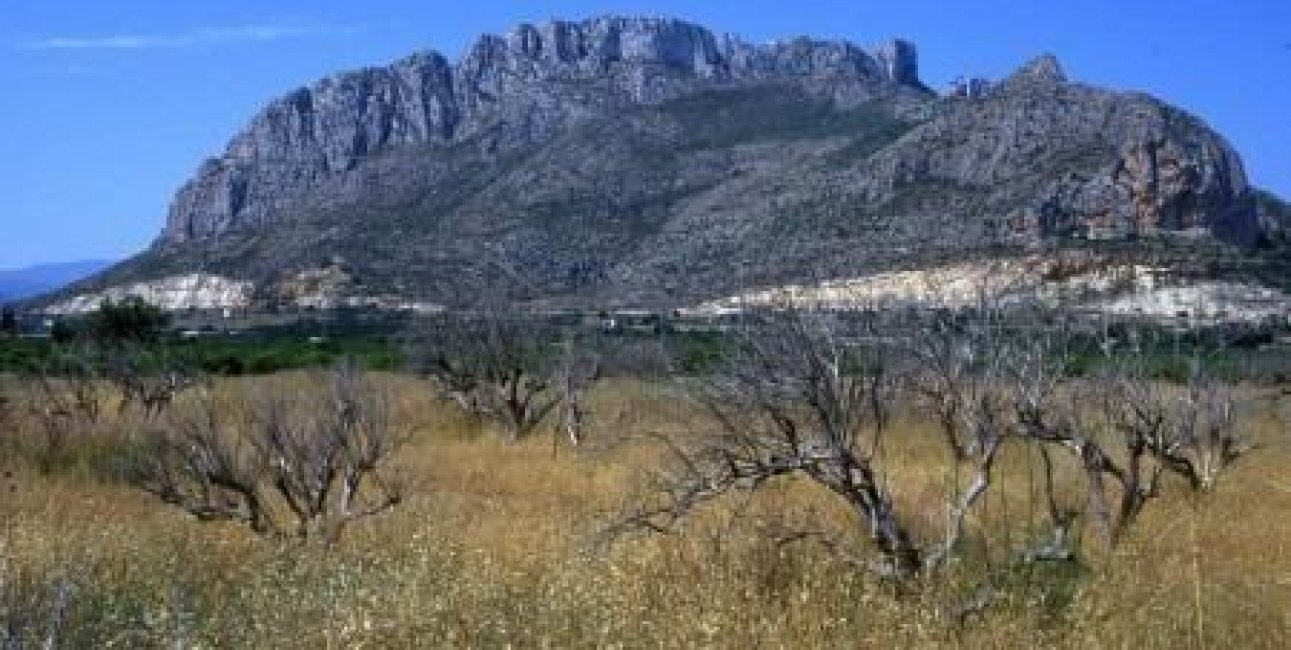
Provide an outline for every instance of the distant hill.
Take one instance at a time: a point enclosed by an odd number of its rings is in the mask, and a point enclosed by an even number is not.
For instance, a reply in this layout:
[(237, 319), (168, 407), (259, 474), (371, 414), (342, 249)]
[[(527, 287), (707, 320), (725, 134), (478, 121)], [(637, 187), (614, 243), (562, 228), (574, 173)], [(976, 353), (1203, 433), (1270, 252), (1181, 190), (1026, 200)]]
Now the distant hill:
[(744, 291), (1020, 255), (1056, 246), (1124, 247), (1130, 263), (1196, 266), (1206, 261), (1185, 244), (1225, 246), (1215, 257), (1238, 260), (1262, 235), (1256, 200), (1236, 151), (1201, 120), (1146, 94), (1102, 89), (1068, 79), (1055, 57), (1041, 56), (999, 81), (971, 80), (942, 95), (921, 83), (915, 45), (898, 39), (872, 47), (806, 38), (758, 45), (674, 19), (609, 18), (519, 26), (506, 36), (483, 35), (456, 63), (434, 52), (418, 53), (388, 65), (335, 74), (272, 101), (175, 195), (165, 228), (150, 249), (57, 296), (131, 290), (176, 296), (167, 306), (253, 301), (268, 304), (467, 304), (486, 299), (538, 306), (683, 306)]
[(13, 269), (0, 269), (0, 302), (4, 302), (28, 298), (57, 289), (76, 281), (83, 279), (101, 271), (113, 264), (115, 260), (82, 260), (78, 261), (45, 264)]

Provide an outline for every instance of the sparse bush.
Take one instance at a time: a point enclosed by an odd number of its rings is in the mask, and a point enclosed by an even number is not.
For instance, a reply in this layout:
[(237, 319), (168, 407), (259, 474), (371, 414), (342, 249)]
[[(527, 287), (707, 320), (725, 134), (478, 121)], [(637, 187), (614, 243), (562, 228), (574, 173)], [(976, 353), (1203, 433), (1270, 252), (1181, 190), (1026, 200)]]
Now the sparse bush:
[(169, 322), (169, 318), (160, 308), (137, 297), (128, 297), (118, 302), (104, 300), (96, 311), (92, 312), (88, 320), (88, 334), (94, 342), (105, 345), (113, 345), (129, 343), (152, 343), (158, 340)]
[(120, 397), (118, 410), (121, 414), (133, 407), (137, 407), (146, 420), (152, 420), (168, 408), (176, 396), (198, 384), (203, 379), (191, 361), (173, 353), (167, 346), (155, 344), (146, 349), (133, 345), (124, 345), (108, 350), (104, 361), (106, 378), (118, 391)]
[(97, 430), (103, 411), (103, 376), (100, 358), (92, 348), (72, 346), (60, 350), (56, 357), (36, 361), (19, 376), (28, 419), (36, 423), (36, 430), (21, 438), (19, 445), (25, 455), (33, 459), (45, 473), (65, 464), (71, 457), (75, 446), (92, 436)]

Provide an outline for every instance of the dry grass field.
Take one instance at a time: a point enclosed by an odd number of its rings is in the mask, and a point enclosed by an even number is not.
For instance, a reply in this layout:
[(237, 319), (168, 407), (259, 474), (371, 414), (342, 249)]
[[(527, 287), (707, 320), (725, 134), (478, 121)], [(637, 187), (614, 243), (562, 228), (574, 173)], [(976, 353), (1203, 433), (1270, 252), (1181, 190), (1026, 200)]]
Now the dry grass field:
[[(576, 451), (544, 434), (512, 446), (433, 399), (426, 385), (392, 376), (399, 422), (416, 430), (397, 462), (409, 486), (408, 498), (394, 509), (352, 525), (338, 546), (264, 539), (237, 525), (198, 522), (110, 475), (111, 441), (78, 439), (76, 450), (51, 472), (43, 472), (7, 447), (0, 510), (0, 616), (39, 632), (60, 601), (67, 603), (62, 646), (113, 648), (186, 647), (321, 648), (450, 647), (577, 648), (833, 648), (842, 647), (1291, 648), (1291, 444), (1274, 414), (1276, 399), (1250, 391), (1262, 448), (1241, 461), (1203, 500), (1169, 484), (1125, 543), (1109, 554), (1093, 539), (1084, 546), (1085, 566), (1016, 570), (998, 561), (1020, 542), (1009, 538), (1039, 515), (1026, 453), (1005, 450), (1006, 480), (969, 522), (980, 546), (963, 551), (987, 570), (949, 571), (944, 582), (898, 591), (819, 545), (779, 543), (768, 531), (797, 525), (853, 530), (847, 510), (804, 483), (784, 480), (750, 498), (731, 498), (697, 513), (679, 535), (630, 535), (607, 544), (598, 534), (642, 490), (662, 451), (635, 434), (681, 433), (697, 424), (682, 402), (660, 385), (611, 381), (591, 396), (600, 419), (596, 436)], [(899, 419), (890, 450), (894, 479), (915, 487), (901, 495), (935, 527), (949, 472), (927, 424), (910, 414)], [(989, 577), (1004, 596), (981, 614), (959, 623), (949, 612)], [(20, 437), (32, 424), (17, 416), (9, 433)], [(95, 437), (130, 429), (109, 421)], [(293, 381), (280, 377), (238, 381)]]

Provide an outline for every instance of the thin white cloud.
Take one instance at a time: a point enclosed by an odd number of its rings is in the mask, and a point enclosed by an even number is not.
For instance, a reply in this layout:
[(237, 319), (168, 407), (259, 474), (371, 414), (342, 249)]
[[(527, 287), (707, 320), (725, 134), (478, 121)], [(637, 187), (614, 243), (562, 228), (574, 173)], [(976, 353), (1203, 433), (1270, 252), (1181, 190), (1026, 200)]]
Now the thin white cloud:
[(91, 66), (83, 65), (60, 65), (58, 66), (50, 66), (39, 68), (38, 71), (44, 74), (62, 76), (76, 76), (81, 77), (97, 75), (100, 69)]
[(244, 43), (269, 43), (291, 38), (315, 36), (330, 36), (352, 33), (354, 29), (328, 26), (247, 25), (238, 27), (205, 29), (166, 35), (119, 34), (85, 37), (56, 36), (37, 39), (18, 44), (19, 49), (50, 51), (119, 50), (143, 50), (176, 49)]

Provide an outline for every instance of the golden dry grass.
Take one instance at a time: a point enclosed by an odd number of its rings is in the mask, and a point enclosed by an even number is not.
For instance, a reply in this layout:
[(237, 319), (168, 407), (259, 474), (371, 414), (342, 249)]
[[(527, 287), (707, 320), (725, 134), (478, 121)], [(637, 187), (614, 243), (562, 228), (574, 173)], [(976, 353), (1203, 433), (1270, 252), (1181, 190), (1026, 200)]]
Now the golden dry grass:
[[(961, 626), (950, 620), (946, 605), (964, 597), (980, 573), (963, 570), (947, 582), (902, 595), (813, 545), (779, 546), (758, 531), (784, 520), (846, 530), (855, 522), (835, 503), (798, 481), (782, 481), (749, 501), (734, 499), (699, 513), (680, 536), (631, 537), (607, 547), (593, 543), (599, 530), (637, 490), (659, 450), (620, 437), (634, 431), (676, 431), (692, 425), (679, 403), (658, 385), (623, 382), (599, 391), (595, 406), (610, 430), (577, 454), (544, 436), (511, 447), (428, 397), (424, 386), (395, 377), (400, 420), (418, 432), (399, 460), (414, 491), (400, 508), (353, 526), (337, 548), (264, 540), (235, 525), (200, 524), (142, 493), (74, 464), (66, 471), (42, 475), (16, 457), (2, 462), (13, 474), (0, 499), (0, 591), (7, 606), (42, 604), (60, 579), (76, 585), (65, 644), (73, 647), (245, 647), (286, 648), (447, 647), (622, 647), (821, 648), (850, 647), (1276, 648), (1291, 646), (1291, 453), (1280, 425), (1264, 413), (1257, 421), (1265, 448), (1237, 466), (1208, 499), (1194, 500), (1175, 484), (1147, 510), (1138, 528), (1112, 556), (1091, 546), (1088, 570), (1079, 575), (1058, 571), (1010, 577), (1002, 603)], [(949, 475), (925, 426), (906, 419), (890, 452), (894, 483), (912, 486), (901, 501), (935, 527)], [(1006, 454), (1007, 481), (972, 523), (975, 531), (1020, 530), (1036, 515), (1023, 454)], [(968, 552), (973, 559), (998, 559), (1021, 540), (996, 532)]]

